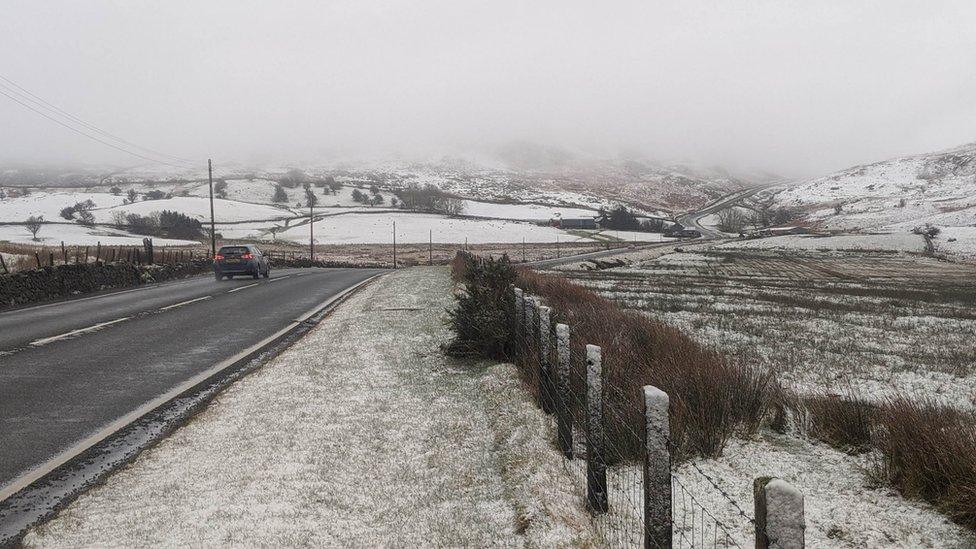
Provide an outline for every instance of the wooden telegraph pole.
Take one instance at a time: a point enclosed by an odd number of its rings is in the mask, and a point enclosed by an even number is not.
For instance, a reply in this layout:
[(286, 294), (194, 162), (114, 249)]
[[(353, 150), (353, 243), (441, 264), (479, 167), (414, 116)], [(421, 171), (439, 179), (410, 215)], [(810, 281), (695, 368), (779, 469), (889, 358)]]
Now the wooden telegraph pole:
[(394, 219), (393, 224), (393, 269), (397, 269), (397, 261), (396, 238), (396, 224)]
[(212, 160), (208, 158), (208, 171), (209, 189), (210, 211), (211, 252), (211, 258), (216, 257), (215, 236), (214, 203), (212, 169)]
[(429, 229), (429, 266), (432, 266), (432, 229)]
[(313, 232), (314, 222), (313, 207), (312, 202), (313, 201), (309, 200), (310, 216), (310, 260), (314, 262), (314, 236)]

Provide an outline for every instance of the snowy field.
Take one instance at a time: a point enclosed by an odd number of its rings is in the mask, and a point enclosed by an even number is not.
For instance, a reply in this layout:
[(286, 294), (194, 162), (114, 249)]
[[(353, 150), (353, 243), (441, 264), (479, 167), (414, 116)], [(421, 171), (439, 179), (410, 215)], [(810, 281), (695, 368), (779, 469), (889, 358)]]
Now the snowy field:
[(976, 267), (912, 255), (853, 253), (784, 252), (773, 250), (740, 251), (700, 246), (691, 251), (632, 261), (632, 265), (595, 272), (565, 270), (561, 272), (634, 310), (642, 311), (678, 327), (706, 345), (734, 355), (750, 364), (775, 371), (798, 392), (847, 394), (848, 390), (867, 398), (881, 398), (895, 393), (932, 398), (965, 409), (976, 410), (976, 318), (970, 304), (976, 289)]
[[(143, 236), (130, 234), (125, 232), (103, 227), (86, 227), (79, 224), (44, 224), (37, 235), (37, 240), (33, 240), (31, 233), (22, 225), (0, 225), (0, 241), (8, 241), (13, 243), (54, 246), (59, 245), (63, 241), (67, 245), (93, 246), (100, 242), (103, 246), (136, 245), (142, 245)], [(198, 242), (175, 239), (157, 238), (153, 236), (153, 242), (158, 246), (176, 246), (198, 244)]]
[(906, 231), (898, 233), (855, 235), (822, 236), (812, 235), (789, 235), (754, 239), (736, 240), (719, 245), (717, 249), (770, 250), (845, 251), (867, 251), (910, 252), (921, 253), (925, 251), (924, 237)]

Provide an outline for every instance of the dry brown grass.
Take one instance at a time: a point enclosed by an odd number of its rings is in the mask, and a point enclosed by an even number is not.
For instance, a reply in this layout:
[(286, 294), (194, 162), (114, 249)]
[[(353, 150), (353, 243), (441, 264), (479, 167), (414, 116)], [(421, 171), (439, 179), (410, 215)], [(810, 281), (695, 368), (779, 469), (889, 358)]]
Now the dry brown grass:
[[(744, 366), (702, 346), (675, 328), (637, 313), (623, 310), (614, 303), (563, 278), (522, 270), (517, 284), (529, 293), (541, 296), (552, 309), (555, 321), (566, 323), (572, 330), (573, 391), (577, 396), (572, 399), (575, 418), (582, 419), (585, 344), (599, 345), (603, 351), (607, 431), (617, 459), (639, 456), (641, 439), (635, 426), (642, 425), (641, 387), (653, 384), (671, 396), (671, 431), (676, 460), (694, 455), (713, 456), (720, 455), (728, 438), (737, 431), (751, 432), (757, 429), (767, 412), (769, 403), (777, 387), (771, 374)], [(537, 369), (532, 360), (524, 358), (516, 363), (531, 378)]]
[(908, 497), (919, 498), (930, 502), (955, 521), (971, 528), (976, 528), (976, 423), (971, 415), (933, 401), (895, 397), (885, 402), (878, 415), (877, 446), (882, 456), (880, 471), (881, 476)]

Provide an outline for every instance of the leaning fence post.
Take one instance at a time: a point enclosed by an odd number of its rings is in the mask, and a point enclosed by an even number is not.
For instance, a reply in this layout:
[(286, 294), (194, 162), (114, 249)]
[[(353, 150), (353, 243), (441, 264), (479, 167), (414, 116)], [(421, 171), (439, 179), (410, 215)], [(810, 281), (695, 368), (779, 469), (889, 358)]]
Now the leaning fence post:
[(587, 501), (589, 510), (593, 513), (604, 513), (608, 511), (608, 502), (603, 423), (602, 376), (602, 351), (600, 347), (595, 345), (586, 345), (586, 418), (587, 430), (586, 434), (587, 444)]
[(541, 407), (544, 412), (549, 414), (553, 413), (554, 409), (550, 362), (551, 328), (551, 309), (547, 306), (539, 306), (539, 359), (540, 393)]
[(557, 433), (559, 446), (565, 457), (569, 459), (573, 459), (573, 444), (572, 421), (569, 404), (570, 392), (570, 329), (568, 325), (560, 323), (556, 325), (557, 354), (556, 377), (557, 381), (556, 386), (557, 397), (556, 401)]
[(770, 477), (760, 477), (754, 480), (755, 526), (756, 549), (803, 549), (805, 524), (803, 495), (799, 490), (784, 480)]
[(644, 430), (644, 464), (643, 477), (644, 499), (644, 547), (647, 549), (672, 547), (672, 501), (669, 441), (670, 437), (669, 422), (669, 396), (658, 388), (648, 385), (643, 387), (643, 398), (645, 423)]

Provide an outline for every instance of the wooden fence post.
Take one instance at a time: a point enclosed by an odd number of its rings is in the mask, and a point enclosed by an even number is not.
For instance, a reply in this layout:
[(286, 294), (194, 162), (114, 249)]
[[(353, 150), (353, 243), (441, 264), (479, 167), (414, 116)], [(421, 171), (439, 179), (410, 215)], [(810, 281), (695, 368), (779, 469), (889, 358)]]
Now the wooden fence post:
[(2, 267), (4, 274), (8, 274), (9, 272), (4, 260), (2, 254), (0, 254), (0, 267)]
[(586, 433), (587, 445), (587, 499), (588, 509), (595, 514), (608, 512), (608, 500), (605, 455), (605, 441), (603, 424), (602, 365), (602, 351), (599, 346), (586, 345), (586, 421), (587, 429)]
[(84, 263), (87, 265), (89, 261), (89, 255), (90, 247), (88, 246), (85, 247)]
[[(61, 248), (62, 254), (63, 264), (67, 265), (67, 254), (65, 245), (64, 241), (61, 241)], [(53, 261), (52, 259), (51, 265), (53, 266)], [(52, 252), (52, 256), (53, 258), (53, 254)]]
[(805, 525), (803, 496), (800, 491), (784, 480), (770, 477), (758, 477), (754, 482), (755, 522), (755, 549), (803, 549), (805, 541), (804, 536)]
[(551, 329), (551, 309), (547, 306), (539, 306), (539, 359), (540, 393), (541, 407), (544, 412), (551, 415), (555, 410), (554, 403), (554, 395), (552, 389), (550, 361)]
[(573, 438), (571, 410), (569, 405), (570, 393), (570, 329), (568, 325), (560, 323), (556, 325), (557, 354), (556, 377), (556, 395), (557, 436), (559, 446), (565, 457), (569, 459), (573, 459)]
[(38, 270), (39, 269), (42, 267), (38, 251), (34, 253), (37, 265)]
[(669, 396), (658, 388), (649, 385), (643, 387), (644, 420), (644, 460), (643, 477), (644, 499), (644, 549), (672, 548), (672, 490), (670, 462)]

